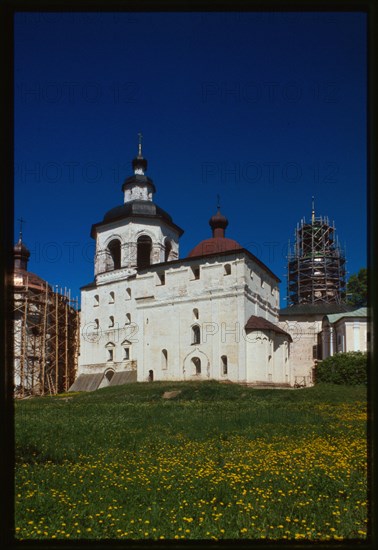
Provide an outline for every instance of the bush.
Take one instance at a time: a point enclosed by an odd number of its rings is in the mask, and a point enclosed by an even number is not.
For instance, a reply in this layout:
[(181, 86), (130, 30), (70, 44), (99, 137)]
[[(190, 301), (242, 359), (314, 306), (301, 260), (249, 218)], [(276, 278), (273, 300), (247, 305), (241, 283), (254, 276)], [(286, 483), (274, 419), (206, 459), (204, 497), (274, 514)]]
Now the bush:
[(316, 369), (316, 383), (322, 382), (327, 383), (348, 385), (367, 384), (367, 352), (347, 352), (345, 353), (338, 353), (333, 356), (326, 359), (319, 363)]

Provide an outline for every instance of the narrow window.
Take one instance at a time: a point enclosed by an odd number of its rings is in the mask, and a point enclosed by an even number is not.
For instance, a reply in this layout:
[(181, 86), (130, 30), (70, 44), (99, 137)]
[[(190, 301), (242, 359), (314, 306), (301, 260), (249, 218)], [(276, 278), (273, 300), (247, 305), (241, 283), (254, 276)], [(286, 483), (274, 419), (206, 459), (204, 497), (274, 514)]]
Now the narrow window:
[(193, 308), (193, 313), (194, 319), (199, 319), (199, 312), (197, 308), (195, 308), (194, 310)]
[(192, 344), (199, 344), (200, 342), (201, 337), (200, 332), (200, 328), (198, 325), (194, 325), (192, 328)]
[(317, 359), (318, 357), (318, 346), (316, 345), (315, 344), (312, 348), (313, 353), (312, 355), (313, 359)]
[(149, 374), (148, 378), (151, 383), (154, 379), (154, 375), (153, 370), (149, 370)]
[(130, 300), (131, 298), (131, 290), (132, 289), (128, 288), (126, 290), (126, 300)]
[(200, 267), (198, 266), (191, 266), (192, 276), (192, 280), (198, 280), (200, 277)]
[(147, 267), (151, 265), (151, 259), (152, 241), (150, 237), (146, 235), (143, 235), (138, 238), (137, 243), (137, 265), (138, 269), (142, 269)]
[(110, 269), (114, 269), (115, 270), (120, 268), (121, 266), (121, 244), (119, 240), (118, 239), (114, 239), (108, 244), (108, 249), (110, 253), (112, 261), (112, 264)]
[(114, 292), (110, 292), (109, 297), (109, 303), (112, 304), (114, 303), (115, 296)]
[(165, 285), (165, 273), (163, 272), (161, 273), (157, 273), (157, 275), (159, 279), (160, 285)]
[(108, 342), (106, 345), (107, 361), (113, 361), (114, 359), (114, 343), (112, 342)]
[(166, 370), (168, 367), (168, 353), (166, 349), (164, 349), (162, 350), (161, 359), (161, 366), (162, 370)]
[(227, 375), (228, 373), (228, 363), (227, 356), (223, 355), (224, 356), (221, 356), (222, 369), (222, 373), (223, 375)]
[(130, 358), (130, 348), (128, 347), (124, 347), (124, 360), (129, 360)]
[(131, 322), (131, 314), (129, 313), (127, 313), (126, 316), (125, 324), (130, 324)]
[(170, 240), (168, 239), (166, 239), (165, 244), (164, 255), (164, 259), (166, 263), (169, 259), (170, 254), (172, 249), (172, 245)]
[(109, 319), (109, 328), (114, 327), (114, 316), (110, 316)]
[(230, 275), (231, 273), (231, 266), (230, 264), (226, 264), (224, 267), (224, 276)]
[(100, 306), (99, 305), (99, 295), (95, 295), (94, 298), (94, 304), (93, 302), (94, 307)]
[(99, 320), (97, 319), (94, 320), (95, 326), (95, 330), (98, 330), (99, 328)]

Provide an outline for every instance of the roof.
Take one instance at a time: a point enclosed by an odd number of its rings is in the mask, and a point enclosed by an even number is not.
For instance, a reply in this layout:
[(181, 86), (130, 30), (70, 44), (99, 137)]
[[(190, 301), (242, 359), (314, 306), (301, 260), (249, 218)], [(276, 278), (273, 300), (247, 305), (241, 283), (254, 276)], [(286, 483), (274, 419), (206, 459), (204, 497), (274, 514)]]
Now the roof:
[[(50, 288), (47, 282), (39, 276), (35, 274), (24, 269), (14, 268), (14, 274), (13, 283), (15, 287), (20, 286), (28, 286), (28, 288), (36, 290), (46, 290), (46, 287)], [(22, 278), (22, 283), (20, 282)]]
[(220, 253), (231, 250), (235, 250), (242, 249), (242, 246), (234, 240), (228, 238), (222, 237), (213, 237), (202, 241), (197, 245), (189, 252), (188, 257), (205, 256), (209, 254)]
[(316, 315), (324, 315), (336, 313), (350, 312), (354, 307), (346, 304), (329, 303), (323, 302), (325, 303), (310, 304), (312, 303), (304, 304), (298, 304), (281, 309), (279, 313), (281, 317), (282, 316)]
[(119, 221), (124, 219), (141, 218), (147, 219), (156, 218), (164, 221), (178, 232), (180, 236), (185, 232), (173, 222), (171, 216), (165, 211), (153, 202), (148, 200), (144, 200), (136, 199), (117, 206), (108, 211), (104, 216), (103, 221), (92, 225), (91, 235), (94, 239), (97, 227), (103, 226), (115, 221)]
[(250, 331), (259, 330), (271, 330), (278, 333), (287, 336), (292, 342), (292, 338), (289, 333), (288, 333), (276, 325), (269, 321), (263, 318), (256, 316), (252, 315), (248, 320), (245, 326), (245, 330), (252, 330)]
[(368, 308), (366, 307), (363, 307), (347, 312), (335, 314), (331, 314), (327, 316), (330, 323), (334, 323), (338, 321), (343, 318), (369, 317), (368, 316)]

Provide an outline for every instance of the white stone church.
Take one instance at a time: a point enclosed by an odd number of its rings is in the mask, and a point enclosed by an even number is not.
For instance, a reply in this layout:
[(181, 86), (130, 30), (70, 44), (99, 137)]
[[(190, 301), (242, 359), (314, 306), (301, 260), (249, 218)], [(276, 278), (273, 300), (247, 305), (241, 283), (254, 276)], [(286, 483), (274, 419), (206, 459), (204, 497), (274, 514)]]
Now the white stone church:
[(278, 326), (279, 304), (279, 279), (265, 264), (235, 241), (224, 236), (229, 221), (218, 211), (209, 221), (213, 236), (202, 241), (183, 259), (179, 254), (179, 241), (183, 231), (162, 208), (154, 202), (155, 187), (153, 181), (145, 175), (148, 161), (143, 157), (140, 141), (138, 155), (132, 162), (134, 174), (126, 179), (122, 187), (124, 202), (106, 213), (102, 221), (93, 225), (91, 235), (96, 241), (95, 280), (81, 289), (81, 315), (79, 375), (71, 390), (93, 390), (100, 387), (136, 381), (191, 380), (220, 380), (245, 384), (294, 386), (294, 375), (290, 367), (291, 336)]

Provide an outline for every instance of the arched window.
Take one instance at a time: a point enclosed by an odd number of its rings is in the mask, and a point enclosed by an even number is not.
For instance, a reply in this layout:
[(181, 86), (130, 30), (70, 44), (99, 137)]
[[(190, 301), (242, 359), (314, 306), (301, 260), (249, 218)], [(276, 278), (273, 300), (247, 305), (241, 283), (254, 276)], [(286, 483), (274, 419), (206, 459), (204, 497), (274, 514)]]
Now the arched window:
[(194, 368), (194, 374), (197, 375), (201, 374), (201, 360), (197, 357), (193, 357), (191, 361)]
[(162, 370), (166, 370), (168, 367), (168, 353), (166, 349), (164, 349), (162, 350), (161, 359), (161, 366)]
[(192, 344), (199, 344), (201, 339), (200, 330), (200, 329), (199, 325), (194, 325), (192, 328)]
[(153, 370), (149, 370), (149, 374), (148, 379), (151, 383), (154, 379), (154, 375)]
[(126, 290), (126, 300), (130, 300), (131, 298), (131, 290), (132, 289), (128, 288)]
[(99, 306), (99, 295), (95, 295), (94, 297), (94, 301), (93, 305), (96, 307)]
[(152, 241), (150, 237), (146, 235), (143, 235), (138, 238), (137, 243), (137, 267), (141, 269), (145, 268), (151, 265), (151, 259)]
[(114, 239), (109, 243), (108, 247), (112, 260), (112, 265), (110, 269), (119, 269), (121, 266), (121, 244), (119, 240), (118, 239)]
[(94, 320), (95, 326), (95, 330), (98, 330), (99, 328), (99, 320), (97, 319)]
[(228, 373), (228, 363), (227, 356), (223, 355), (224, 356), (221, 356), (222, 369), (222, 373), (223, 375), (227, 375)]
[(109, 328), (114, 327), (114, 316), (110, 316), (109, 319)]
[(195, 308), (194, 307), (193, 312), (194, 319), (199, 319), (199, 312), (197, 308)]
[(230, 275), (231, 273), (231, 266), (230, 264), (226, 264), (224, 267), (224, 276)]
[(168, 239), (166, 239), (165, 242), (164, 260), (166, 262), (169, 260), (169, 256), (172, 249), (172, 244), (170, 240)]
[(112, 379), (114, 375), (114, 371), (113, 369), (109, 369), (106, 371), (105, 372), (101, 382), (99, 386), (99, 389), (110, 385)]
[(114, 303), (115, 299), (115, 294), (113, 291), (109, 293), (109, 302), (110, 304)]
[(127, 313), (126, 316), (125, 324), (130, 324), (131, 322), (131, 314), (129, 313)]

